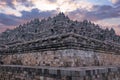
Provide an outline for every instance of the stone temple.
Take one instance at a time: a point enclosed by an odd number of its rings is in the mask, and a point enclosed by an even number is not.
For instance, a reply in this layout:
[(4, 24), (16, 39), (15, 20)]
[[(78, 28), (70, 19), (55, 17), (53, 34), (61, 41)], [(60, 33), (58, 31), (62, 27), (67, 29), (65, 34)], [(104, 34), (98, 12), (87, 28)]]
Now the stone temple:
[(83, 22), (73, 21), (71, 20), (66, 16), (62, 13), (59, 13), (58, 15), (52, 18), (50, 16), (48, 19), (44, 19), (40, 21), (38, 19), (32, 20), (32, 21), (18, 27), (13, 30), (8, 30), (4, 32), (0, 35), (0, 80), (120, 80), (120, 37), (116, 35), (113, 29), (109, 30), (108, 29), (102, 30), (99, 26), (94, 24), (89, 21), (85, 20)]

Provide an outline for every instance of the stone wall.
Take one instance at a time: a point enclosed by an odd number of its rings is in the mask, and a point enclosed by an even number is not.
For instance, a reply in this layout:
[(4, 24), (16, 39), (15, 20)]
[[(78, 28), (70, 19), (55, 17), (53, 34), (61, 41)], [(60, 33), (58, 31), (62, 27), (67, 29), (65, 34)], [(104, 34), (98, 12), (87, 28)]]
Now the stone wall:
[(0, 58), (3, 63), (8, 65), (12, 64), (10, 65), (20, 65), (37, 66), (55, 66), (64, 67), (62, 66), (67, 67), (71, 67), (88, 66), (101, 66), (116, 65), (120, 65), (120, 55), (116, 55), (105, 52), (96, 52), (88, 50), (79, 50), (69, 49), (67, 49), (65, 50), (48, 51), (38, 52), (33, 52), (21, 54), (4, 55), (0, 56), (2, 57)]

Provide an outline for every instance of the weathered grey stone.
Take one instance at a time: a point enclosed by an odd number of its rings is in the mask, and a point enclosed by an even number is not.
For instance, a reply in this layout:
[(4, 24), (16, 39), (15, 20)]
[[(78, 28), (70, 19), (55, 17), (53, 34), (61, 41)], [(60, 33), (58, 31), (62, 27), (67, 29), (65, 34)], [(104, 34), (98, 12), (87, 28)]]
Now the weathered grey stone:
[(101, 66), (116, 65), (120, 65), (120, 55), (115, 55), (102, 52), (95, 52), (91, 50), (91, 51), (78, 50), (70, 49), (65, 49), (67, 50), (62, 50), (50, 51), (36, 52), (28, 53), (20, 54), (6, 55), (2, 55), (2, 58), (1, 59), (4, 64), (10, 64), (19, 65), (23, 65), (40, 66), (51, 66), (62, 67), (60, 66), (69, 67), (90, 66)]

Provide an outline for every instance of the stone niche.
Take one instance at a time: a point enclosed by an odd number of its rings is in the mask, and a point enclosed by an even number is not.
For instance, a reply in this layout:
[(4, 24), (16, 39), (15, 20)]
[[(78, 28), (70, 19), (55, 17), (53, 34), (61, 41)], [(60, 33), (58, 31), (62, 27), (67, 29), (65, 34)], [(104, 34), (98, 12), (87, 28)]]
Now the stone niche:
[(108, 53), (98, 52), (91, 51), (85, 50), (81, 50), (69, 49), (67, 49), (65, 50), (48, 51), (38, 52), (33, 52), (21, 54), (5, 55), (1, 55), (1, 58), (0, 58), (3, 63), (3, 64), (12, 65), (19, 65), (36, 66), (48, 66), (65, 67), (72, 67), (89, 66), (101, 66), (116, 65), (120, 65), (120, 55), (116, 55)]

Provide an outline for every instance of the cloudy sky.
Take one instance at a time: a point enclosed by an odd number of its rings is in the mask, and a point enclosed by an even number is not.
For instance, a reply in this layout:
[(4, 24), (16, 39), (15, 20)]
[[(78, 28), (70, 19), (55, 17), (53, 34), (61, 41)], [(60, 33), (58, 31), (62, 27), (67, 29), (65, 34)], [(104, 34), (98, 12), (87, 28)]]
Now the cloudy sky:
[(81, 21), (82, 20), (87, 19), (98, 24), (103, 25), (103, 28), (108, 27), (113, 27), (116, 31), (116, 33), (120, 35), (120, 0), (0, 0), (0, 32), (2, 32), (8, 28), (13, 28), (19, 25), (20, 24), (27, 23), (25, 22), (29, 21), (34, 18), (41, 18), (39, 19), (50, 17), (48, 16), (53, 16), (59, 13), (59, 12), (63, 12), (67, 15), (72, 19)]

